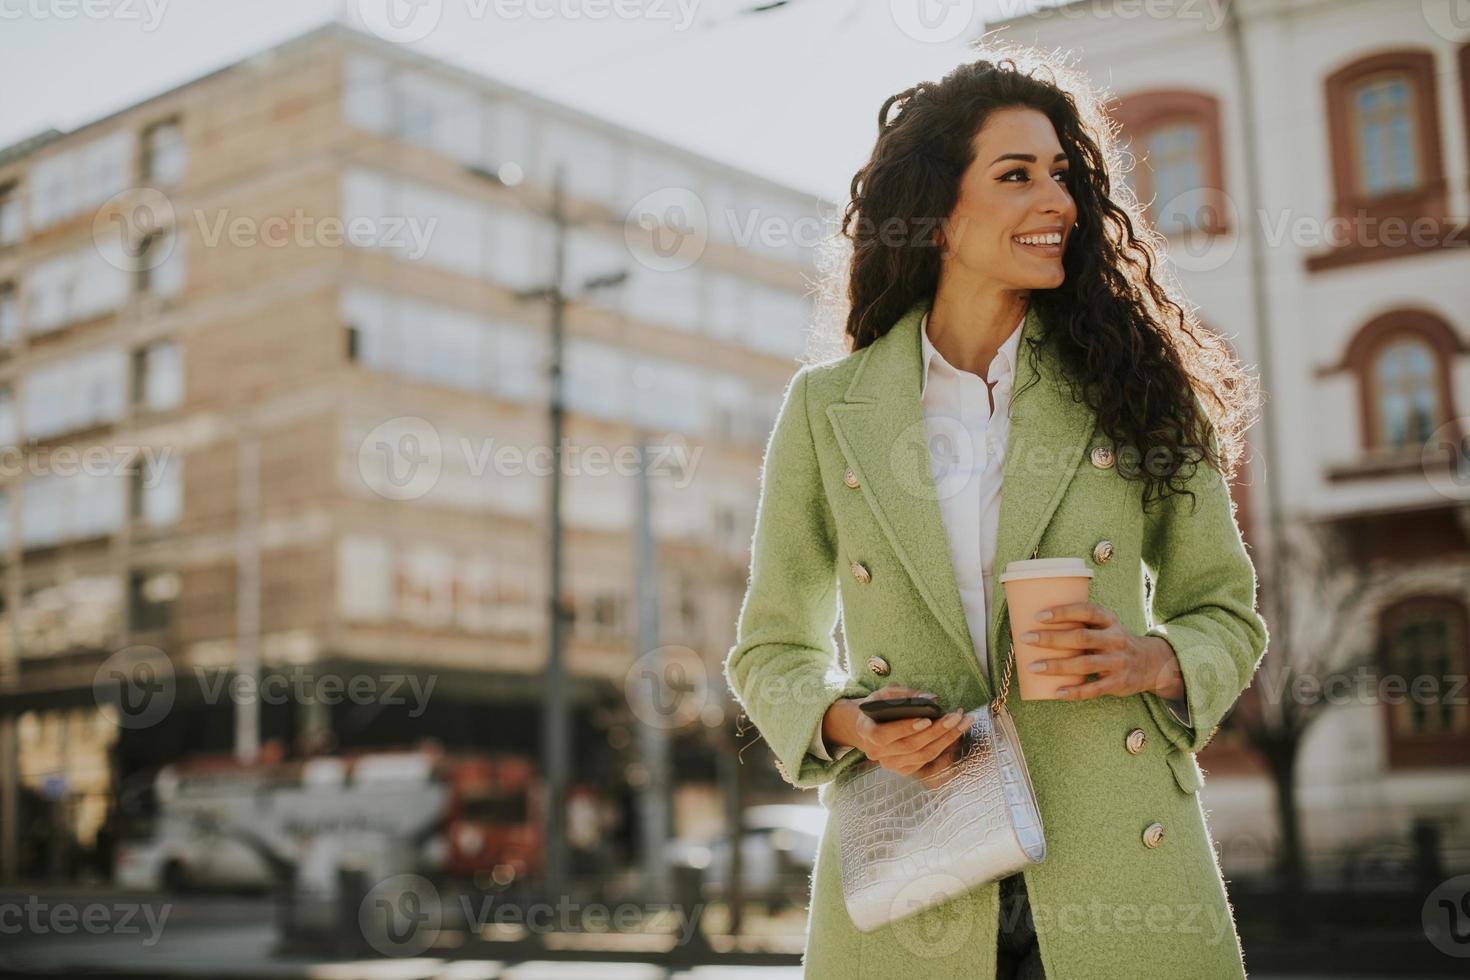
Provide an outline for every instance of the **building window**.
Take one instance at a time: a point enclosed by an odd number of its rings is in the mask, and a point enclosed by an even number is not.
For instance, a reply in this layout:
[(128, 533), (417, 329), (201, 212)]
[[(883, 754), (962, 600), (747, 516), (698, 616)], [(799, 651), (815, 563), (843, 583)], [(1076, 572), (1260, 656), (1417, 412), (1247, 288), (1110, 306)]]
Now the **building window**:
[(0, 387), (0, 446), (12, 446), (19, 440), (19, 431), (14, 386), (9, 383), (2, 383)]
[(1465, 605), (1457, 598), (1446, 596), (1414, 596), (1397, 601), (1381, 612), (1379, 631), (1380, 667), (1393, 684), (1383, 683), (1390, 765), (1470, 765), (1470, 709), (1459, 692), (1459, 679), (1466, 675), (1467, 619)]
[(20, 240), (22, 236), (22, 203), (18, 183), (13, 181), (0, 186), (0, 246), (10, 245)]
[(121, 417), (126, 406), (128, 377), (126, 352), (115, 347), (82, 353), (48, 363), (31, 371), (23, 390), (27, 436), (34, 439), (43, 439), (116, 421)]
[(1123, 140), (1135, 159), (1135, 166), (1126, 176), (1139, 202), (1145, 207), (1151, 224), (1164, 235), (1221, 235), (1228, 230), (1218, 103), (1212, 95), (1185, 91), (1151, 91), (1127, 96), (1112, 111), (1121, 128)]
[(1308, 257), (1307, 267), (1313, 271), (1455, 245), (1453, 235), (1384, 235), (1381, 223), (1388, 218), (1411, 223), (1419, 219), (1447, 220), (1447, 204), (1437, 103), (1434, 55), (1431, 51), (1404, 50), (1376, 54), (1350, 63), (1326, 78), (1325, 91), (1334, 195), (1333, 214), (1354, 231), (1337, 237), (1329, 251)]
[(1412, 189), (1420, 180), (1412, 80), (1402, 73), (1367, 79), (1352, 89), (1351, 102), (1357, 185), (1369, 196), (1378, 196), (1396, 191)]
[(133, 403), (138, 407), (155, 411), (176, 408), (183, 402), (184, 378), (181, 352), (177, 343), (171, 340), (152, 342), (134, 353)]
[(20, 305), (18, 291), (13, 282), (0, 283), (0, 347), (9, 347), (18, 342), (20, 331)]
[(185, 149), (181, 130), (178, 122), (175, 118), (152, 125), (144, 131), (141, 173), (144, 181), (156, 185), (173, 185), (179, 182), (183, 174), (185, 162)]
[(119, 131), (46, 158), (33, 165), (27, 183), (30, 200), (29, 218), (32, 228), (44, 227), (100, 204), (127, 188), (130, 182), (132, 135), (127, 131)]
[(144, 237), (138, 248), (134, 272), (135, 278), (135, 292), (141, 295), (172, 296), (178, 294), (183, 284), (183, 259), (178, 237), (174, 228), (154, 229)]
[(180, 591), (180, 577), (175, 571), (153, 572), (133, 570), (129, 577), (128, 624), (129, 631), (141, 632), (165, 629), (172, 623), (174, 605)]
[[(1462, 435), (1450, 384), (1451, 368), (1470, 348), (1457, 331), (1438, 315), (1425, 310), (1409, 308), (1390, 311), (1370, 321), (1355, 333), (1339, 361), (1317, 368), (1317, 378), (1329, 378), (1340, 373), (1349, 373), (1357, 393), (1361, 460), (1351, 463), (1339, 474), (1342, 478), (1382, 474), (1382, 467), (1421, 466), (1427, 458), (1420, 455), (1443, 446), (1459, 446)], [(1457, 449), (1445, 457), (1445, 462), (1457, 465)], [(1441, 445), (1427, 446), (1433, 437)]]
[(1372, 402), (1377, 415), (1377, 432), (1382, 447), (1393, 449), (1422, 447), (1440, 423), (1438, 408), (1440, 402), (1434, 353), (1429, 344), (1419, 337), (1407, 337), (1385, 345), (1376, 357), (1371, 370)]
[(183, 500), (182, 463), (178, 450), (172, 446), (138, 455), (132, 471), (132, 517), (151, 527), (165, 527), (177, 524), (181, 516)]

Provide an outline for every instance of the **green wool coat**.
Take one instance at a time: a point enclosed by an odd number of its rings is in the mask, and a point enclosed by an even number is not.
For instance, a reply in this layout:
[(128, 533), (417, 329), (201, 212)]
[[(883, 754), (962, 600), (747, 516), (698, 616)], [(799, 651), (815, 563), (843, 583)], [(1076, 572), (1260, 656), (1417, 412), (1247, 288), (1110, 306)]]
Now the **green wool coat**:
[[(1204, 778), (1195, 758), (1253, 676), (1267, 646), (1267, 627), (1255, 607), (1256, 573), (1242, 543), (1229, 490), (1218, 471), (1201, 461), (1188, 483), (1197, 499), (1175, 494), (1142, 510), (1142, 483), (1119, 475), (1119, 466), (1138, 458), (1115, 446), (1114, 465), (1096, 465), (1090, 450), (1107, 442), (1091, 409), (1072, 399), (1035, 304), (1025, 318), (1016, 371), (996, 549), (987, 677), (976, 657), (955, 580), (930, 468), (920, 390), (920, 320), (933, 300), (924, 298), (878, 341), (843, 358), (795, 372), (765, 452), (748, 585), (724, 673), (733, 693), (774, 753), (783, 776), (827, 803), (832, 779), (866, 757), (857, 749), (827, 763), (808, 752), (829, 705), (894, 683), (937, 693), (947, 709), (978, 707), (998, 692), (1011, 639), (1001, 573), (1010, 561), (1031, 557), (1082, 556), (1093, 571), (1089, 600), (1113, 610), (1130, 633), (1165, 637), (1181, 662), (1192, 728), (1181, 723), (1156, 693), (1065, 701), (1021, 701), (1014, 679), (1008, 702), (1039, 802), (1048, 854), (1024, 872), (1046, 975), (1054, 980), (1222, 980), (1244, 976), (1242, 951), (1199, 793)], [(813, 877), (805, 958), (806, 976), (822, 978), (995, 977), (1000, 885), (994, 882), (867, 934), (855, 930), (842, 899), (834, 823), (829, 816)], [(1145, 733), (1142, 751), (1130, 752), (1125, 741), (1134, 728)], [(1154, 822), (1164, 827), (1163, 839), (1150, 848), (1143, 835)], [(1112, 557), (1099, 564), (1092, 554), (1103, 539), (1113, 543)], [(840, 615), (846, 658), (840, 663), (833, 634)], [(868, 666), (874, 656), (890, 665), (887, 677)], [(854, 562), (868, 568), (866, 583), (853, 574)]]

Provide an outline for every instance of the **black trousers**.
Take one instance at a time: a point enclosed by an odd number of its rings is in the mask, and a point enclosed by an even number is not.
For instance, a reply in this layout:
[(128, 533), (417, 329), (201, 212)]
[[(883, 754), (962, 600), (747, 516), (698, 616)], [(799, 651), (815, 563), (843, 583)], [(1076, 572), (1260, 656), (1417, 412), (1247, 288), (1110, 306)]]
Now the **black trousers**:
[(997, 980), (1045, 980), (1033, 919), (1022, 873), (1018, 873), (1004, 878), (1000, 881), (1000, 918), (998, 940)]

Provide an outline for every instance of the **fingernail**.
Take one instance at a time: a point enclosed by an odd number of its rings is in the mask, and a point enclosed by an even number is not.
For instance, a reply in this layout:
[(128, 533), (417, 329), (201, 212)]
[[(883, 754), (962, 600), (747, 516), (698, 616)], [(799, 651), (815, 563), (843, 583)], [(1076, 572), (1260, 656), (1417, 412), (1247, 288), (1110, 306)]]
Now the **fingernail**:
[(1045, 662), (1036, 662), (1029, 665), (1028, 669), (1033, 672), (1043, 672), (1046, 668)]
[(1022, 642), (1028, 643), (1032, 643), (1036, 642), (1038, 638), (1038, 634), (1033, 631), (1023, 633)]
[(928, 727), (931, 723), (931, 719), (918, 719), (913, 727), (913, 731), (920, 731)]
[(1039, 620), (1044, 621), (1050, 620), (1053, 616), (1053, 612), (1050, 610), (1044, 610), (1037, 613), (1035, 617)]
[(937, 695), (931, 692), (921, 692), (919, 696), (924, 698), (937, 699)]
[(1059, 697), (1064, 697), (1071, 693), (1071, 689), (1067, 688), (1061, 688), (1056, 691), (1056, 695)]

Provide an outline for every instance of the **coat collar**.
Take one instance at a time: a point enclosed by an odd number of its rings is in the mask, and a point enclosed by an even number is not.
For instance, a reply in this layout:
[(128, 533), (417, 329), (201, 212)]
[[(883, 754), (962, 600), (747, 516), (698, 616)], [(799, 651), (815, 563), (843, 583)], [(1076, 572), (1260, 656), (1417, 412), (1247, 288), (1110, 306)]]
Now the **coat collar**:
[(928, 296), (916, 302), (885, 335), (866, 347), (842, 399), (826, 409), (838, 443), (884, 533), (919, 592), (944, 629), (965, 652), (988, 700), (999, 690), (1009, 638), (1001, 642), (1006, 601), (1000, 575), (1010, 561), (1030, 557), (1086, 451), (1097, 421), (1090, 407), (1073, 399), (1051, 344), (1043, 342), (1033, 351), (1029, 342), (1043, 340), (1046, 326), (1033, 303), (1024, 319), (1013, 381), (1010, 431), (1003, 473), (1003, 489), (992, 578), (994, 599), (988, 617), (989, 679), (980, 671), (955, 578), (929, 460), (927, 432), (920, 394), (923, 365), (919, 329), (934, 299)]

